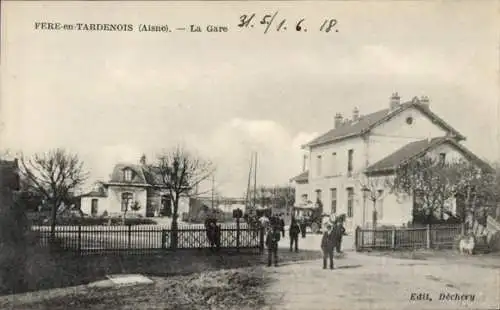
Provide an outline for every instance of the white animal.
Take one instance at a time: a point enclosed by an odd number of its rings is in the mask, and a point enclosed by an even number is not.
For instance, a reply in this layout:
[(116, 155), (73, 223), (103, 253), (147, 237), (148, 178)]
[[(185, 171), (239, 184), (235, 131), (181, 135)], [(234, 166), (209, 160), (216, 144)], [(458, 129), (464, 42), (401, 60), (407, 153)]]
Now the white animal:
[(459, 250), (461, 254), (466, 254), (471, 255), (473, 254), (473, 250), (475, 245), (475, 241), (473, 236), (466, 236), (462, 238), (459, 243)]

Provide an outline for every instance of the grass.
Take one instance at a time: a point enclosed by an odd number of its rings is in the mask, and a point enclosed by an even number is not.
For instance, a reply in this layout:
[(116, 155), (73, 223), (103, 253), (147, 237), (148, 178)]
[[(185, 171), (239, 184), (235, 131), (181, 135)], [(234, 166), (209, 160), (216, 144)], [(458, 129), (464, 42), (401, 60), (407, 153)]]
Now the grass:
[(9, 303), (4, 299), (0, 299), (0, 308), (14, 307), (25, 309), (103, 309), (233, 309), (254, 309), (261, 308), (266, 305), (265, 291), (270, 281), (261, 267), (252, 267), (228, 270), (211, 271), (184, 276), (164, 277), (153, 277), (155, 284), (120, 287), (101, 288), (95, 287), (83, 287), (78, 290), (67, 290), (51, 298), (44, 294), (39, 298), (30, 298), (18, 299), (16, 303)]
[[(48, 252), (46, 248), (40, 248), (36, 251), (32, 251), (25, 262), (25, 267), (22, 274), (24, 281), (23, 285), (14, 289), (4, 289), (0, 294), (8, 294), (19, 293), (81, 285), (105, 279), (106, 275), (115, 274), (141, 274), (154, 277), (164, 277), (186, 275), (208, 271), (250, 267), (266, 264), (267, 253), (260, 255), (255, 250), (238, 252), (222, 249), (219, 253), (214, 253), (207, 249), (199, 250), (180, 250), (173, 252), (165, 252), (149, 253), (145, 255), (135, 254), (116, 254), (80, 256), (64, 253), (57, 254)], [(297, 253), (292, 253), (286, 250), (279, 250), (279, 264), (284, 264), (321, 258), (320, 251), (301, 251)]]

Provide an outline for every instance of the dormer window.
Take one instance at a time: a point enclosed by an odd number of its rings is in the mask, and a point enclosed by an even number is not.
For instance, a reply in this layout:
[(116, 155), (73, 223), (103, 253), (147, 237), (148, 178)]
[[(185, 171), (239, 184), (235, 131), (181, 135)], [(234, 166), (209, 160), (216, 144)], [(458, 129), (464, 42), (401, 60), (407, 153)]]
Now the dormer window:
[(127, 181), (131, 181), (132, 179), (132, 170), (130, 169), (125, 169), (124, 172), (124, 180)]

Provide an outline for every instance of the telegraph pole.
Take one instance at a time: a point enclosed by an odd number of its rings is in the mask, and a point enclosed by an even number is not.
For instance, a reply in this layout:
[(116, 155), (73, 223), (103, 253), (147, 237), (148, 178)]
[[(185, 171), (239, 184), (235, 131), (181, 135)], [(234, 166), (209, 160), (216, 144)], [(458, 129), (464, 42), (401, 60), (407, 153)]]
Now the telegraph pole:
[(246, 207), (250, 207), (251, 205), (251, 195), (250, 197), (251, 189), (251, 179), (252, 175), (253, 159), (253, 153), (251, 153), (250, 165), (249, 170), (248, 180), (246, 198)]
[(212, 209), (214, 209), (214, 201), (215, 189), (214, 182), (215, 182), (214, 178), (214, 174), (212, 174)]
[(254, 170), (254, 190), (253, 196), (254, 209), (256, 206), (256, 201), (257, 183), (257, 152), (255, 152), (255, 156), (254, 161), (255, 159)]

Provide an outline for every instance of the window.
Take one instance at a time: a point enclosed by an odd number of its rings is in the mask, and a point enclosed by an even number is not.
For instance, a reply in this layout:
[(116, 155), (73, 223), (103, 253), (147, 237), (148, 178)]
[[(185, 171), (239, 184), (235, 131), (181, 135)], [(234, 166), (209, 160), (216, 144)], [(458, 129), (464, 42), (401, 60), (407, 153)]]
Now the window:
[(331, 200), (331, 212), (332, 214), (336, 214), (337, 212), (337, 190), (336, 188), (332, 188), (331, 190), (330, 188)]
[(347, 205), (347, 217), (352, 218), (353, 216), (353, 212), (354, 194), (354, 189), (352, 188), (347, 188), (347, 198), (348, 196)]
[(332, 152), (331, 167), (331, 171), (332, 175), (336, 175), (337, 173), (337, 154), (335, 151), (333, 154)]
[(382, 219), (383, 217), (383, 197), (384, 191), (382, 190), (378, 190), (378, 202), (377, 215), (377, 219)]
[(132, 179), (132, 170), (130, 169), (126, 169), (124, 172), (124, 177), (125, 181), (131, 181)]
[(132, 205), (133, 199), (133, 194), (131, 193), (122, 193), (121, 198), (122, 199), (121, 204), (121, 211), (124, 212), (128, 211)]
[(316, 201), (321, 201), (322, 191), (319, 189), (317, 189), (316, 192)]
[(349, 177), (352, 173), (353, 169), (353, 158), (354, 150), (350, 149), (349, 151), (348, 149), (348, 163), (347, 170)]
[(321, 155), (318, 155), (317, 158), (317, 166), (316, 164), (317, 172), (317, 176), (320, 176), (321, 175), (322, 167), (322, 159)]
[(304, 194), (300, 197), (302, 197), (302, 201), (305, 203), (307, 203), (308, 199), (308, 195), (306, 194)]
[(444, 165), (446, 161), (446, 153), (440, 153), (439, 156), (439, 163), (440, 165)]
[(413, 123), (413, 117), (410, 116), (406, 118), (406, 122), (409, 126), (410, 125)]

